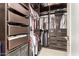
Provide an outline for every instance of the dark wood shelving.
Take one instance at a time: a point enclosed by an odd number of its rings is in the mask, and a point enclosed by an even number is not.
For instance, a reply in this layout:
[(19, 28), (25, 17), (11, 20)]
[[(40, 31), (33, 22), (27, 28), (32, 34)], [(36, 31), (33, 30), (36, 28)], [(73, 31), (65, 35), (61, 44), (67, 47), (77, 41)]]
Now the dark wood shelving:
[(25, 17), (27, 15), (25, 15), (20, 12), (19, 12), (16, 10), (10, 7), (9, 6), (8, 10), (15, 13), (16, 14), (20, 15), (21, 16)]
[[(1, 55), (18, 55), (19, 57), (20, 54), (17, 53), (19, 52), (22, 53), (21, 56), (23, 53), (28, 53), (28, 51), (26, 52), (22, 52), (25, 50), (25, 51), (29, 49), (27, 48), (26, 50), (22, 48), (22, 46), (26, 45), (25, 48), (28, 47), (29, 31), (30, 33), (29, 28), (29, 24), (30, 26), (29, 21), (30, 23), (29, 16), (29, 7), (27, 11), (27, 9), (24, 9), (26, 8), (18, 3), (13, 4), (15, 3), (13, 3), (9, 5), (9, 3), (3, 3), (1, 4), (0, 5), (0, 11), (1, 13), (0, 18), (1, 16), (0, 20), (1, 18), (0, 23), (0, 29), (1, 27), (0, 32), (0, 41), (2, 46), (1, 49)], [(12, 53), (16, 51), (18, 49), (22, 49), (20, 50), (22, 51), (18, 50), (19, 51), (13, 54)], [(23, 13), (26, 12), (28, 13)], [(12, 51), (13, 51), (13, 52), (9, 52)], [(20, 5), (21, 7), (19, 7)], [(18, 9), (20, 8), (20, 10)], [(26, 37), (23, 37), (24, 36)], [(18, 47), (20, 48), (17, 48)]]
[(21, 5), (27, 10), (29, 11), (29, 6), (23, 3), (18, 3)]
[(29, 25), (30, 24), (26, 25), (21, 23), (12, 22), (8, 22), (9, 25), (19, 26), (24, 27), (28, 27)]

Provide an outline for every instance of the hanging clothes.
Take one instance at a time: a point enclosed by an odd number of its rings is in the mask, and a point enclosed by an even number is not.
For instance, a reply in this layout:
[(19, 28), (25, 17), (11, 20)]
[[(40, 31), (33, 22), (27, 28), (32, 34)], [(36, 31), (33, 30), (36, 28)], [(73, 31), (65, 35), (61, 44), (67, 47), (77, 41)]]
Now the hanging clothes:
[(45, 21), (44, 21), (46, 24), (46, 30), (48, 30), (48, 16), (46, 16), (45, 19)]
[(47, 31), (44, 31), (44, 47), (47, 47), (48, 43), (47, 44), (48, 39), (48, 35)]
[(33, 57), (34, 56), (37, 55), (38, 51), (38, 41), (37, 37), (34, 32), (34, 31), (36, 28), (36, 20), (38, 20), (39, 16), (33, 9), (29, 3), (30, 13), (30, 26), (32, 30), (30, 32), (30, 36), (31, 40), (30, 38), (31, 44), (30, 45), (32, 52)]
[(31, 46), (30, 44), (33, 55), (34, 56), (38, 54), (38, 42), (37, 38), (34, 33), (32, 34), (31, 35)]
[(43, 39), (44, 35), (43, 37), (44, 31), (42, 31), (41, 34), (41, 46), (43, 46)]
[(56, 24), (55, 20), (56, 18), (54, 14), (50, 15), (50, 28), (51, 32), (55, 31), (53, 30), (56, 29)]
[(67, 28), (67, 24), (66, 21), (67, 23), (66, 15), (63, 15), (60, 23), (60, 28), (63, 29)]

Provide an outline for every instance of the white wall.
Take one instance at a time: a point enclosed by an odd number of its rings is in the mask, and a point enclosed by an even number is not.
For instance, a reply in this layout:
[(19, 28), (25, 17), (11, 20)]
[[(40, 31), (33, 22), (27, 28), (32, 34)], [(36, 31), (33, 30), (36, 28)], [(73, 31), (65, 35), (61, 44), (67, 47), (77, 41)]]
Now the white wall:
[(71, 55), (71, 6), (68, 2), (67, 7), (67, 35), (69, 40), (67, 40), (67, 49), (68, 55)]
[(72, 44), (72, 55), (79, 55), (79, 4), (75, 3), (77, 4), (73, 3), (71, 5), (71, 21), (72, 25), (71, 23), (71, 28), (72, 32), (71, 30), (72, 36), (72, 42), (71, 40)]

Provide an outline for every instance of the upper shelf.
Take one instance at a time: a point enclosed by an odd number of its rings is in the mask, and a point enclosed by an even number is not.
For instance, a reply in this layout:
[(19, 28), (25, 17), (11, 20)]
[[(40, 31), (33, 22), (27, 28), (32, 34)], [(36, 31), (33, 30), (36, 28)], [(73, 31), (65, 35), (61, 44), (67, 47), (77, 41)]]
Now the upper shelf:
[(8, 9), (12, 11), (15, 11), (22, 15), (26, 15), (25, 16), (29, 15), (29, 11), (26, 9), (21, 5), (17, 3), (18, 4), (14, 3), (10, 4), (9, 2), (8, 7)]
[(29, 10), (29, 4), (27, 3), (18, 3), (21, 5), (26, 9)]
[[(67, 4), (65, 3), (59, 3), (61, 4), (56, 4), (50, 5), (50, 10), (54, 10), (58, 9), (67, 8)], [(40, 6), (40, 12), (50, 11), (49, 10), (49, 6), (45, 6), (45, 7), (41, 5)]]

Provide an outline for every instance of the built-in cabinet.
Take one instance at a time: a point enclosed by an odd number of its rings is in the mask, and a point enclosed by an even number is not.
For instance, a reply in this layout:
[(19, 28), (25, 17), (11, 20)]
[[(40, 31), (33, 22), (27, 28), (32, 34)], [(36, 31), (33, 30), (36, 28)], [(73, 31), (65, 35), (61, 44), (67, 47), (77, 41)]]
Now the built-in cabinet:
[(24, 55), (25, 56), (26, 55), (27, 57), (28, 53), (28, 45), (29, 31), (30, 33), (29, 28), (29, 21), (30, 23), (29, 18), (29, 9), (28, 4), (20, 3), (0, 3), (0, 46), (1, 44), (0, 48), (1, 52), (0, 51), (1, 55), (16, 56)]

